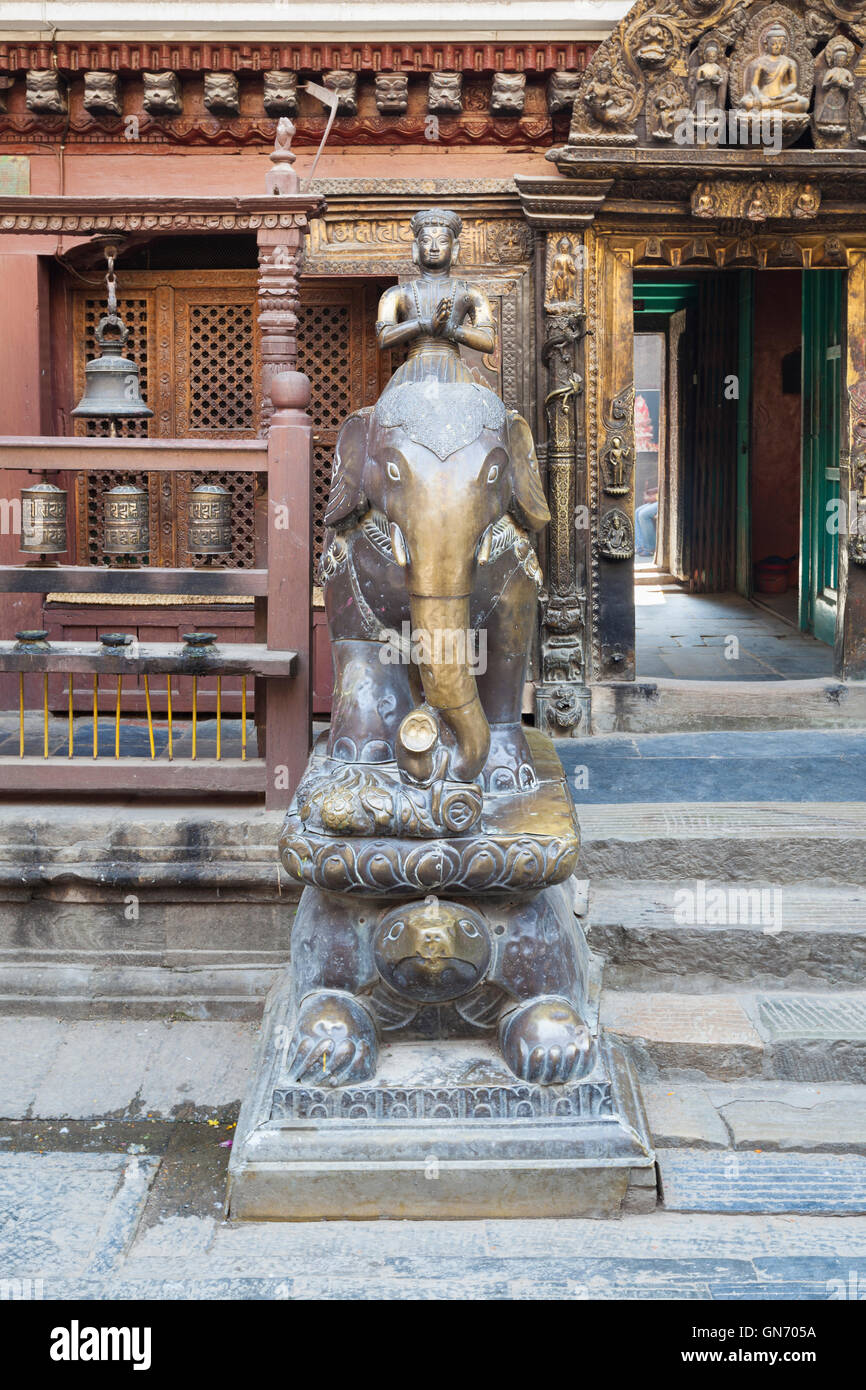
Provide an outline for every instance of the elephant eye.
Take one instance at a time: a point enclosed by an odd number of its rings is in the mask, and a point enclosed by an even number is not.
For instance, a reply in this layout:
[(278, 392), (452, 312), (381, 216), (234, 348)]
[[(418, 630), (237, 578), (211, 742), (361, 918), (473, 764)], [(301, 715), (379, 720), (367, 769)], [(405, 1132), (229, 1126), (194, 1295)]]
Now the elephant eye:
[(499, 472), (498, 464), (492, 464), (488, 472), (487, 479), (488, 484), (492, 484), (498, 478)]
[(395, 481), (400, 481), (400, 473), (398, 465), (392, 460), (387, 463), (387, 473), (390, 478)]

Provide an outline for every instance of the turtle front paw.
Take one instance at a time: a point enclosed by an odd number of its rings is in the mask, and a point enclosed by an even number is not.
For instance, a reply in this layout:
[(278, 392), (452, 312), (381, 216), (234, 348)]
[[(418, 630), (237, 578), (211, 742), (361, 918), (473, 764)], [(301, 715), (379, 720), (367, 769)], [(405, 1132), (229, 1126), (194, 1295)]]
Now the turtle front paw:
[(375, 1072), (378, 1055), (378, 1040), (373, 1019), (363, 1004), (351, 994), (322, 991), (308, 996), (302, 1001), (287, 1055), (285, 1070), (289, 1080), (329, 1086), (347, 1085), (371, 1079)]
[(593, 1057), (592, 1038), (587, 1026), (568, 1002), (557, 998), (543, 998), (530, 1001), (506, 1014), (500, 1024), (500, 1043), (504, 1059), (509, 1068), (523, 1080), (543, 1085), (562, 1083), (579, 1079), (589, 1071)]

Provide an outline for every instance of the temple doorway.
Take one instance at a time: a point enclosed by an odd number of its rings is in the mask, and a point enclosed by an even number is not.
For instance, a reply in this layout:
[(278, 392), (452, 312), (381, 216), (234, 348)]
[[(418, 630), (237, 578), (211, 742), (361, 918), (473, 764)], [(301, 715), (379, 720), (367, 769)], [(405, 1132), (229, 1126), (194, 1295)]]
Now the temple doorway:
[(636, 677), (729, 680), (800, 679), (832, 674), (838, 575), (838, 553), (843, 271), (733, 269), (680, 275), (641, 272), (634, 283)]

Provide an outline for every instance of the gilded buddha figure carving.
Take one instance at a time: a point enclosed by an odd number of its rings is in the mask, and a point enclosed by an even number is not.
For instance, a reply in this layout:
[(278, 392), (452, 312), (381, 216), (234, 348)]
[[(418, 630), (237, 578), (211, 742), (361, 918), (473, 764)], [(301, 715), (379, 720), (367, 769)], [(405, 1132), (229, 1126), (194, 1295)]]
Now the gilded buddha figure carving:
[(461, 354), (461, 346), (489, 353), (496, 343), (492, 307), (480, 287), (451, 273), (459, 252), (460, 217), (447, 209), (428, 209), (412, 218), (417, 277), (383, 294), (377, 334), (382, 350), (408, 344), (408, 354), (375, 404), (348, 417), (337, 440), (321, 573), (336, 672), (330, 731), (319, 740), (290, 809), (281, 840), (283, 865), (305, 888), (292, 936), (293, 1010), (284, 1079), (323, 1086), (373, 1078), (381, 1039), (497, 1035), (507, 1067), (523, 1079), (545, 1084), (574, 1080), (591, 1066), (592, 1036), (584, 1018), (589, 956), (565, 887), (578, 855), (577, 826), (558, 760), (548, 739), (522, 727), (523, 692), (540, 580), (533, 536), (550, 520), (528, 424), (484, 383)]
[(773, 24), (761, 37), (761, 51), (749, 64), (746, 70), (742, 106), (748, 110), (755, 108), (775, 108), (797, 112), (808, 111), (809, 99), (798, 92), (799, 72), (797, 61), (789, 52), (789, 36), (782, 24)]

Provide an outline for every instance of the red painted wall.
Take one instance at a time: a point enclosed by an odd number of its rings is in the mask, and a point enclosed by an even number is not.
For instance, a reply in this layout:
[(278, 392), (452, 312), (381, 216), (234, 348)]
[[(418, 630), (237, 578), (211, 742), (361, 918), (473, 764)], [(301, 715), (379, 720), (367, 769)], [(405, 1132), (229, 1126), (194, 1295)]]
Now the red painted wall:
[[(0, 435), (37, 435), (48, 432), (46, 423), (49, 398), (48, 363), (48, 306), (46, 267), (32, 250), (15, 251), (7, 237), (0, 259), (0, 362)], [(0, 593), (0, 638), (10, 639), (18, 629), (41, 626), (42, 598), (38, 595)], [(9, 529), (10, 509), (0, 510), (0, 565), (20, 564), (24, 558), (19, 550), (20, 536)], [(34, 474), (0, 471), (0, 497), (10, 503), (19, 497), (20, 488), (38, 480)], [(17, 704), (18, 692), (17, 678), (0, 675), (0, 708), (7, 709)]]
[(801, 396), (782, 392), (782, 357), (801, 347), (801, 271), (762, 272), (755, 277), (751, 470), (752, 558), (754, 563), (770, 555), (791, 556), (799, 550), (801, 463)]

